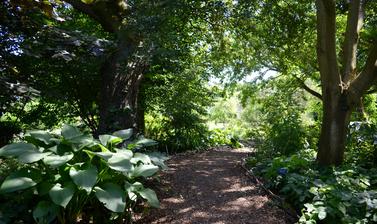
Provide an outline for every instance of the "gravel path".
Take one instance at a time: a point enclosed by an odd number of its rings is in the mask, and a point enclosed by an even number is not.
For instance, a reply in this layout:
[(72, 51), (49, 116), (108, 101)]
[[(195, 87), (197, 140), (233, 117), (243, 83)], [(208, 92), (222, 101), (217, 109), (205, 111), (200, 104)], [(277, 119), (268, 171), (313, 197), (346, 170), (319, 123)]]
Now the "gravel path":
[(138, 221), (138, 223), (150, 223), (189, 224), (237, 224), (288, 223), (284, 212), (272, 204), (270, 199), (266, 196), (260, 188), (250, 181), (238, 164), (241, 159), (247, 155), (248, 151), (244, 149), (239, 150), (235, 150), (225, 147), (218, 149), (198, 154), (173, 156), (168, 163), (169, 169), (163, 172), (161, 179), (161, 183), (158, 191), (158, 195), (161, 202), (161, 208), (151, 211), (149, 215)]

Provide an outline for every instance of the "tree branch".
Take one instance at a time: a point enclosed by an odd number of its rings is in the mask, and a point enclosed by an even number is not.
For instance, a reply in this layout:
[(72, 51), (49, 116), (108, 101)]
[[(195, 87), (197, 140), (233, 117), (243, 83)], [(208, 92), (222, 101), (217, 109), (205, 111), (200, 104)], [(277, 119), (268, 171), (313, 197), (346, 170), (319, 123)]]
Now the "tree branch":
[(361, 97), (370, 87), (376, 83), (377, 79), (377, 39), (376, 39), (373, 44), (370, 51), (369, 55), (363, 70), (359, 76), (350, 84), (350, 92), (354, 94), (356, 98), (357, 97)]
[(364, 15), (364, 0), (353, 0), (349, 3), (350, 5), (348, 13), (347, 26), (346, 30), (344, 43), (343, 48), (343, 70), (342, 72), (343, 82), (347, 83), (356, 77), (356, 54), (360, 31), (363, 25)]
[(327, 89), (328, 85), (333, 86), (339, 86), (337, 85), (340, 81), (339, 78), (339, 69), (337, 64), (336, 43), (336, 17), (335, 0), (316, 0), (317, 14), (317, 55), (322, 82), (323, 83), (322, 88)]
[[(104, 14), (108, 14), (108, 12), (99, 13), (98, 11), (98, 6), (95, 10), (94, 5), (88, 4), (83, 3), (81, 0), (63, 0), (66, 2), (70, 4), (75, 9), (89, 16), (93, 19), (100, 23), (103, 29), (108, 32), (112, 33), (116, 31), (116, 25), (117, 21), (113, 19), (113, 21), (109, 21), (112, 19), (110, 18), (110, 20), (103, 17)], [(105, 15), (108, 17), (111, 17), (111, 15)], [(99, 9), (103, 9), (104, 8), (99, 8)]]
[(312, 89), (307, 85), (306, 85), (304, 81), (298, 77), (294, 75), (293, 74), (294, 79), (295, 77), (296, 79), (299, 83), (301, 87), (302, 88), (315, 97), (321, 100), (322, 102), (322, 95), (316, 91)]

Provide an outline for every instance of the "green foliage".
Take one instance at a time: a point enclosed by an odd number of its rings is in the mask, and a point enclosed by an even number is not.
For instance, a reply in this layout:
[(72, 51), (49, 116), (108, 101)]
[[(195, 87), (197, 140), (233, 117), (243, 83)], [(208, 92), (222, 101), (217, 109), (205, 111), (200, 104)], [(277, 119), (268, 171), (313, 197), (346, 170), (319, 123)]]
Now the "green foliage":
[(252, 83), (246, 84), (241, 87), (241, 101), (245, 108), (243, 119), (251, 124), (248, 124), (254, 128), (248, 130), (248, 136), (253, 138), (261, 144), (258, 148), (259, 154), (271, 157), (271, 155), (289, 155), (301, 149), (310, 147), (315, 148), (316, 140), (319, 133), (319, 128), (314, 128), (316, 125), (311, 117), (305, 117), (305, 113), (311, 113), (312, 109), (309, 107), (306, 112), (305, 107), (311, 103), (311, 99), (301, 91), (297, 90), (297, 86), (288, 79), (279, 77), (274, 79), (265, 81), (261, 83)]
[[(167, 146), (168, 152), (180, 152), (190, 150), (202, 149), (208, 146), (206, 139), (208, 135), (208, 129), (205, 124), (207, 112), (206, 108), (212, 103), (213, 96), (209, 89), (204, 85), (206, 81), (201, 78), (202, 70), (194, 71), (192, 67), (185, 62), (179, 65), (180, 67), (176, 68), (172, 71), (166, 71), (158, 66), (151, 71), (153, 75), (149, 76), (146, 84), (145, 95), (146, 112), (145, 121), (145, 135), (160, 142), (161, 150), (165, 151)], [(193, 59), (186, 58), (187, 62)]]
[(291, 156), (285, 156), (277, 157), (272, 160), (256, 161), (252, 157), (248, 161), (249, 166), (252, 167), (253, 171), (267, 180), (267, 186), (283, 195), (286, 201), (295, 206), (301, 213), (299, 223), (372, 223), (376, 222), (377, 214), (377, 192), (376, 172), (375, 168), (362, 168), (363, 164), (355, 165), (345, 165), (338, 167), (321, 167), (317, 165), (314, 159), (316, 153), (312, 150), (303, 150)]
[[(153, 176), (163, 167), (165, 158), (157, 154), (150, 155), (132, 151), (151, 145), (155, 145), (155, 141), (142, 138), (130, 141), (132, 130), (122, 130), (109, 135), (100, 135), (98, 139), (94, 139), (91, 135), (83, 133), (76, 127), (64, 124), (60, 134), (43, 131), (30, 131), (24, 136), (24, 141), (4, 146), (0, 150), (0, 157), (13, 158), (24, 165), (18, 170), (10, 174), (2, 183), (0, 187), (0, 194), (12, 197), (20, 197), (19, 193), (31, 194), (39, 204), (33, 208), (33, 217), (37, 223), (49, 223), (56, 219), (60, 222), (75, 223), (79, 215), (90, 216), (100, 220), (105, 220), (110, 217), (110, 213), (118, 213), (118, 220), (129, 219), (135, 208), (144, 199), (151, 207), (159, 207), (159, 202), (153, 190), (144, 187), (142, 183), (148, 178)], [(105, 213), (99, 211), (101, 202), (109, 210)], [(91, 214), (90, 209), (98, 209)]]

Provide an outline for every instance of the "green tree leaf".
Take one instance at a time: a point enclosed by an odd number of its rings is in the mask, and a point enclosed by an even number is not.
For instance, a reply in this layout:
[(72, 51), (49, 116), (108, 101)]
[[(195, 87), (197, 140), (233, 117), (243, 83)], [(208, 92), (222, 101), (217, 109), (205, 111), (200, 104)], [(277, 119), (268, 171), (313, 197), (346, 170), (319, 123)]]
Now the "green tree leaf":
[(73, 184), (69, 184), (64, 187), (60, 186), (62, 185), (58, 183), (52, 187), (49, 192), (50, 197), (54, 203), (61, 206), (65, 208), (68, 204), (72, 198), (75, 192), (75, 188)]
[(88, 192), (88, 195), (90, 193), (97, 180), (97, 178), (98, 172), (96, 167), (91, 165), (87, 169), (81, 170), (77, 170), (73, 167), (70, 169), (69, 174), (75, 184), (79, 187), (83, 189)]
[(105, 184), (104, 184), (103, 188), (97, 187), (94, 188), (96, 197), (97, 197), (99, 201), (103, 203), (105, 207), (114, 212), (118, 212), (119, 213), (124, 212), (124, 210), (126, 206), (126, 198), (125, 193), (121, 188), (120, 186), (112, 183), (107, 183)]

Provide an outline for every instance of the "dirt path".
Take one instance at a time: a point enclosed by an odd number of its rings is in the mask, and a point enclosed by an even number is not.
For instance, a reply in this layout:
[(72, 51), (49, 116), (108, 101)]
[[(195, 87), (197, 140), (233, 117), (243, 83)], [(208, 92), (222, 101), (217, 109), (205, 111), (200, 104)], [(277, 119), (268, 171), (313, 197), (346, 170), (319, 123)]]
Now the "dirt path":
[(224, 147), (224, 148), (213, 150), (199, 154), (189, 155), (180, 155), (172, 157), (168, 163), (170, 168), (162, 174), (160, 190), (157, 192), (161, 202), (161, 208), (157, 210), (152, 210), (148, 216), (137, 223), (201, 224), (249, 224), (253, 223), (257, 224), (270, 223), (287, 223), (284, 212), (278, 208), (272, 205), (271, 201), (264, 193), (261, 189), (251, 182), (249, 178), (244, 175), (244, 172), (237, 163), (248, 154), (246, 150), (234, 150)]

